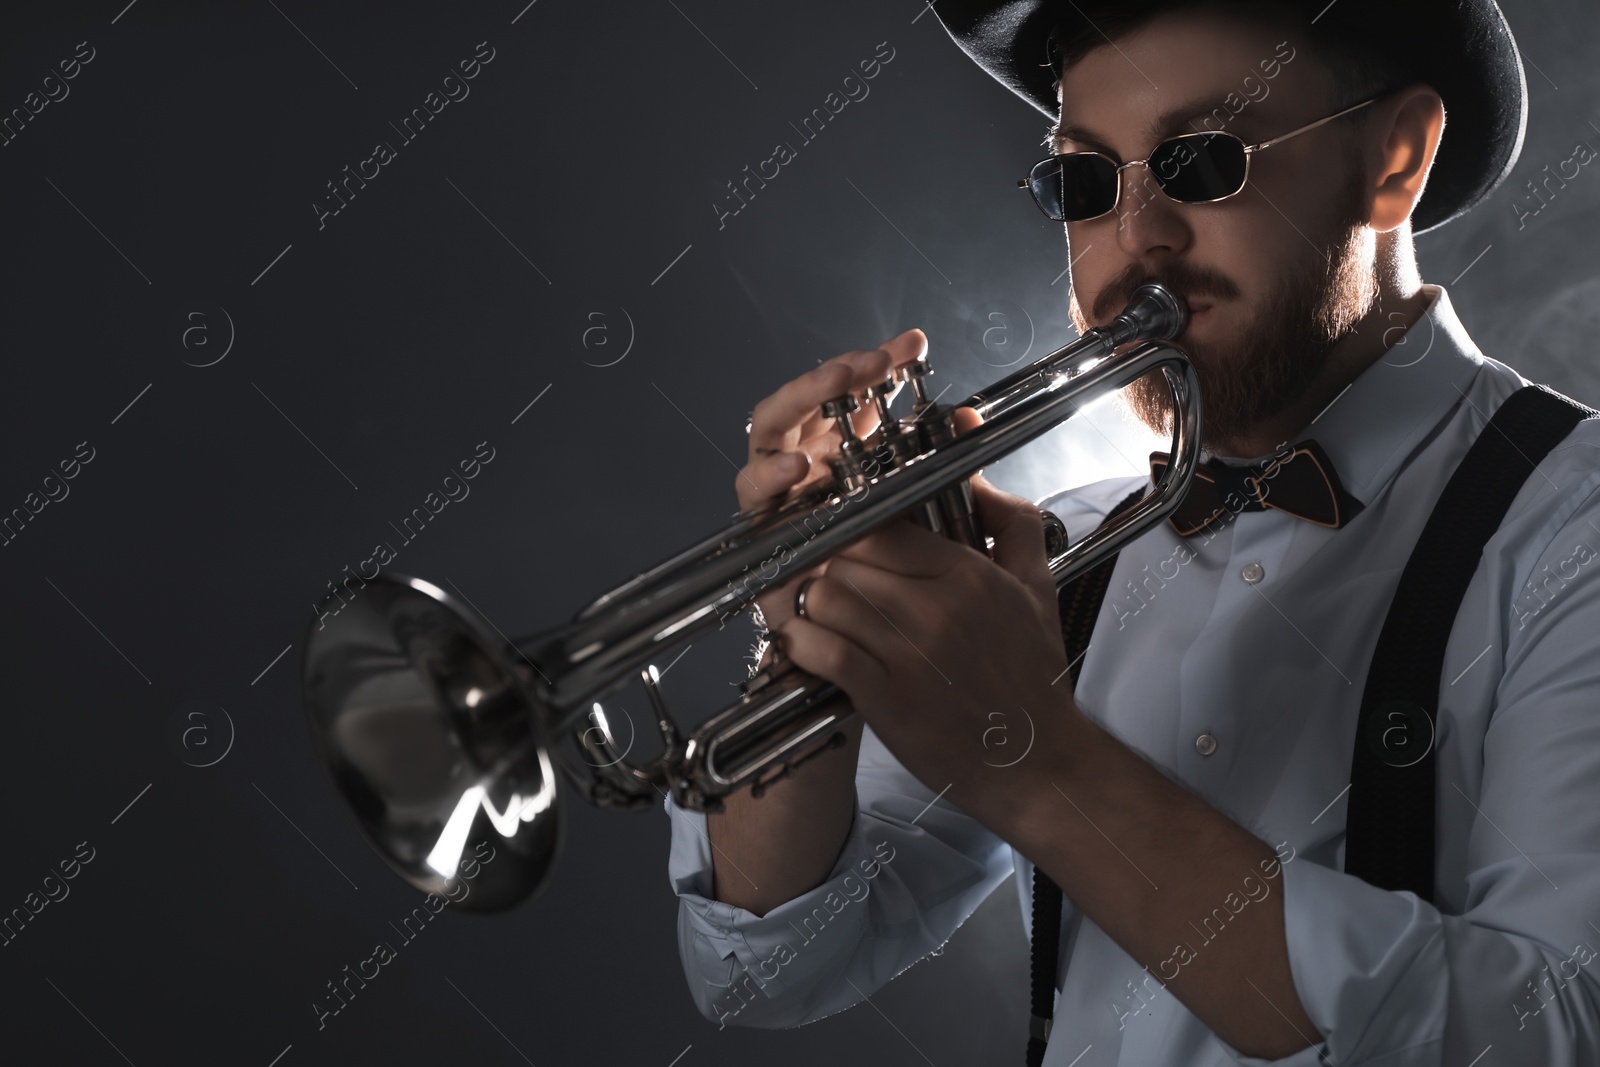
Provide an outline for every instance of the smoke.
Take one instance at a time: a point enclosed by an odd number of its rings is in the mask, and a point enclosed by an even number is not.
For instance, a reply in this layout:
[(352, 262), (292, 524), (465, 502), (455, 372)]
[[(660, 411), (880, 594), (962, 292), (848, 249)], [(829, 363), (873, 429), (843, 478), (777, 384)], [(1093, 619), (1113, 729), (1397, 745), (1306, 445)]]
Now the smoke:
[(1514, 360), (1513, 365), (1528, 378), (1544, 383), (1585, 404), (1600, 406), (1600, 367), (1595, 358), (1596, 337), (1600, 337), (1600, 275), (1593, 275), (1559, 290), (1542, 303), (1528, 318), (1528, 327)]

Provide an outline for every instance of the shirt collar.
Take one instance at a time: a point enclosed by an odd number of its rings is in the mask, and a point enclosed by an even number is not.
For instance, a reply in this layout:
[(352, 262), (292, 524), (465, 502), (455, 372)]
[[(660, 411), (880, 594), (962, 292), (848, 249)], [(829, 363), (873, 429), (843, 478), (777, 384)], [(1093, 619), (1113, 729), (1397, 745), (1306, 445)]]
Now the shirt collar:
[(1391, 341), (1386, 352), (1362, 372), (1299, 436), (1316, 440), (1329, 456), (1345, 489), (1364, 504), (1369, 504), (1380, 494), (1412, 451), (1460, 401), (1486, 359), (1460, 323), (1444, 286), (1424, 283), (1420, 288), (1430, 299), (1425, 311), (1409, 329)]

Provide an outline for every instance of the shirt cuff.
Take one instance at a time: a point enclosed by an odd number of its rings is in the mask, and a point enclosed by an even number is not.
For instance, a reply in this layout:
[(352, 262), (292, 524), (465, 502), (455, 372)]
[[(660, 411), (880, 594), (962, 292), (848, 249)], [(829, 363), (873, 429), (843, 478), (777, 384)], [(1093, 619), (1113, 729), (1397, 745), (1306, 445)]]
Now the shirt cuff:
[(668, 876), (680, 901), (678, 930), (680, 955), (695, 1003), (705, 1017), (726, 1025), (737, 1015), (739, 1026), (790, 1027), (845, 1008), (858, 1000), (847, 984), (832, 981), (869, 932), (866, 899), (885, 864), (894, 859), (895, 849), (886, 842), (869, 843), (861, 826), (864, 817), (858, 811), (837, 861), (823, 884), (759, 916), (744, 908), (710, 898), (711, 861), (704, 814), (678, 808), (667, 801), (674, 828)]

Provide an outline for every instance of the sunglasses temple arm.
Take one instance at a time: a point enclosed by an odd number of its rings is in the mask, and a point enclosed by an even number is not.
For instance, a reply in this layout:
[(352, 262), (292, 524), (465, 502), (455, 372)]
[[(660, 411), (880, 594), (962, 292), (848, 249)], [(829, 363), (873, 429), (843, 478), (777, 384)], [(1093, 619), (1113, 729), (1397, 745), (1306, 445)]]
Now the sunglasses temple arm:
[(1251, 146), (1247, 146), (1247, 152), (1251, 153), (1280, 143), (1325, 124), (1377, 101), (1380, 97), (1373, 97), (1338, 112), (1286, 133)]

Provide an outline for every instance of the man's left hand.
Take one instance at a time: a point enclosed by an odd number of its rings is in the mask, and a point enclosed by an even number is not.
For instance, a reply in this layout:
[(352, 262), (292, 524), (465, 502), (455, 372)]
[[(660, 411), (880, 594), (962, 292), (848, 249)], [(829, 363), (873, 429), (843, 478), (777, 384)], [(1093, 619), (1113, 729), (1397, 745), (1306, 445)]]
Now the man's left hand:
[(980, 528), (994, 540), (993, 557), (907, 521), (888, 522), (832, 558), (826, 574), (812, 581), (805, 592), (806, 617), (787, 620), (780, 629), (785, 652), (799, 666), (842, 687), (865, 720), (905, 767), (932, 789), (950, 786), (952, 798), (999, 832), (988, 815), (1006, 811), (1005, 794), (1028, 788), (1017, 771), (1002, 770), (1022, 762), (1025, 752), (1039, 764), (1079, 713), (1072, 701), (1053, 578), (1046, 562), (1041, 514), (1031, 503), (974, 476), (971, 481)]

